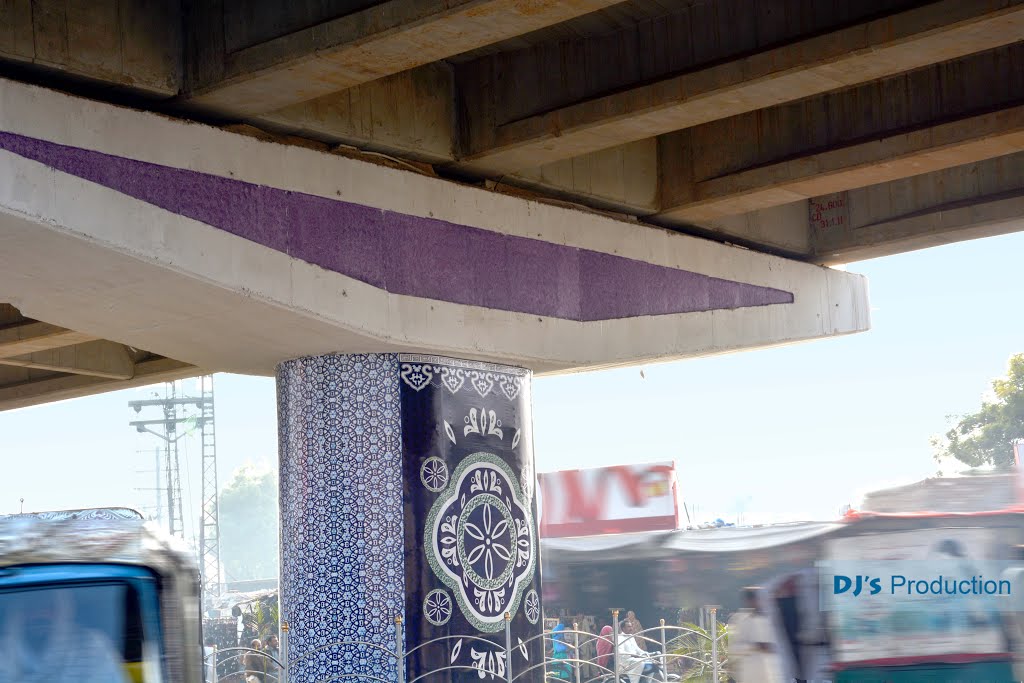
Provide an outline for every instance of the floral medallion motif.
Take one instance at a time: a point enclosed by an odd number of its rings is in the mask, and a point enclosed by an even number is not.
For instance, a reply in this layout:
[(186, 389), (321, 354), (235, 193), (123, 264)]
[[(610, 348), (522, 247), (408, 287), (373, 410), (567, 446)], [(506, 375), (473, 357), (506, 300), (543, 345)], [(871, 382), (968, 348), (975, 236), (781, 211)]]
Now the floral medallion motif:
[(463, 615), (476, 628), (486, 633), (502, 630), (506, 611), (514, 615), (535, 574), (537, 541), (529, 502), (522, 492), (518, 478), (504, 461), (490, 453), (474, 453), (463, 460), (452, 475), (447, 487), (431, 508), (425, 527), (424, 549), (429, 563), (436, 576), (451, 589)]
[(433, 456), (426, 459), (423, 463), (420, 470), (420, 478), (423, 485), (429, 490), (436, 493), (442, 491), (448, 483), (449, 475), (448, 468), (445, 462), (439, 457)]
[(536, 590), (530, 589), (525, 598), (524, 611), (528, 620), (532, 624), (537, 624), (541, 615), (541, 608), (539, 595)]
[(452, 601), (447, 592), (441, 589), (436, 589), (429, 592), (424, 601), (424, 613), (428, 621), (435, 626), (441, 626), (447, 623), (452, 616), (453, 606)]

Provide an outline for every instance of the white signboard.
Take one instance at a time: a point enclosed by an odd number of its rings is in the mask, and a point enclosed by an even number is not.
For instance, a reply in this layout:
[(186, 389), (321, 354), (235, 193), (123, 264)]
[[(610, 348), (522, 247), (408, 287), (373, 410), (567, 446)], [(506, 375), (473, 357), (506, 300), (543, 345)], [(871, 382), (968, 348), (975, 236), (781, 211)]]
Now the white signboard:
[(554, 472), (539, 475), (541, 494), (541, 536), (549, 538), (663, 530), (673, 530), (679, 527), (679, 512), (675, 464), (661, 463)]
[(867, 535), (837, 539), (827, 542), (827, 560), (821, 567), (822, 606), (828, 612), (835, 662), (844, 663), (942, 655), (973, 655), (1002, 653), (1006, 648), (1000, 624), (1000, 599), (1009, 607), (1012, 598), (984, 594), (983, 587), (998, 588), (1002, 563), (995, 561), (996, 536), (992, 530), (979, 528), (947, 528)]

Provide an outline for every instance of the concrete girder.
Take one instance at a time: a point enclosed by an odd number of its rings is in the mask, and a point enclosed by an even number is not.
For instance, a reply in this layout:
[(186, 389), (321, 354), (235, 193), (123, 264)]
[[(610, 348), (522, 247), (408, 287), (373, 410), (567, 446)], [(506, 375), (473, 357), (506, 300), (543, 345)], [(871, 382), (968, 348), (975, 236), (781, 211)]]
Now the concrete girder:
[(13, 409), (60, 399), (71, 398), (201, 374), (200, 370), (188, 364), (161, 357), (145, 351), (102, 339), (98, 336), (26, 317), (19, 308), (6, 303), (0, 303), (0, 410)]
[(135, 371), (135, 364), (124, 345), (104, 340), (97, 340), (59, 348), (13, 356), (0, 356), (0, 365), (5, 365), (53, 371), (65, 373), (120, 380), (127, 380), (133, 378)]
[[(977, 185), (970, 173), (978, 157), (1016, 159), (1013, 137), (1015, 108), (1024, 97), (1024, 73), (1017, 67), (1024, 58), (1023, 42), (856, 87), (659, 136), (655, 151), (647, 140), (552, 164), (504, 180), (570, 199), (583, 197), (588, 203), (641, 216), (657, 224), (680, 226), (692, 233), (728, 240), (798, 258), (814, 258), (806, 199), (839, 189), (877, 186), (885, 189), (892, 178), (921, 178), (907, 184), (911, 192), (892, 192), (897, 199), (923, 193), (915, 188), (969, 188)], [(987, 175), (1012, 177), (1012, 161), (977, 166), (998, 169)], [(860, 196), (886, 196), (886, 191), (851, 193), (850, 201), (855, 211), (865, 205)], [(929, 181), (930, 171), (949, 166), (948, 182)], [(918, 210), (918, 205), (894, 208), (889, 217)], [(765, 187), (742, 187), (739, 182), (755, 183), (758, 177)], [(971, 196), (943, 201), (974, 201)], [(992, 194), (1014, 189), (1000, 186)], [(807, 183), (799, 195), (793, 190)], [(721, 190), (720, 196), (702, 194)], [(824, 169), (832, 176), (817, 176)]]
[[(1024, 33), (1024, 3), (989, 0), (944, 0), (705, 68), (492, 126), (471, 127), (468, 148), (455, 165), (461, 170), (484, 176), (497, 176), (779, 104), (797, 100), (1017, 42)], [(474, 84), (461, 83), (463, 90)]]
[(158, 357), (136, 363), (133, 377), (128, 380), (107, 378), (77, 374), (61, 374), (21, 383), (0, 385), (0, 410), (8, 410), (106, 392), (198, 376), (206, 373), (202, 369), (176, 360)]
[(40, 322), (25, 322), (0, 328), (0, 358), (7, 358), (40, 352), (95, 341), (96, 337), (46, 323)]
[(800, 201), (812, 197), (849, 190), (1024, 151), (1024, 106), (1017, 106), (907, 132), (903, 132), (816, 153), (809, 154), (695, 183), (692, 189), (692, 199), (672, 206), (663, 206), (657, 217), (670, 222), (696, 223)]
[(122, 86), (146, 97), (164, 98), (177, 95), (181, 84), (181, 55), (182, 47), (181, 24), (176, 15), (180, 8), (179, 0), (107, 1), (100, 2), (44, 2), (10, 1), (0, 3), (0, 58), (31, 68), (58, 71), (89, 81)]
[[(770, 245), (773, 249), (825, 265), (839, 265), (959, 241), (1003, 234), (1024, 229), (1024, 151), (989, 159), (801, 201), (733, 216), (726, 216), (703, 224), (708, 230), (741, 244)], [(844, 206), (832, 216), (843, 216), (842, 224), (830, 226), (811, 220), (811, 204), (824, 204), (838, 199)]]
[(212, 57), (224, 59), (221, 71), (215, 78), (192, 84), (185, 96), (191, 104), (219, 112), (245, 116), (269, 112), (358, 85), (564, 21), (613, 5), (622, 0), (571, 0), (567, 2), (524, 3), (520, 0), (455, 0), (439, 4), (430, 0), (393, 0), (245, 48)]
[(1006, 234), (1024, 230), (1024, 188), (1021, 195), (980, 199), (969, 205), (938, 206), (929, 211), (860, 227), (850, 232), (820, 239), (813, 260), (823, 264), (842, 264), (967, 240)]
[(660, 153), (663, 204), (667, 209), (700, 200), (697, 184), (776, 165), (782, 162), (830, 152), (856, 145), (1012, 108), (1024, 102), (1024, 72), (1018, 66), (1024, 58), (1024, 41), (1014, 44), (839, 91), (744, 114), (661, 136)]
[(815, 229), (811, 235), (811, 260), (824, 264), (840, 264), (970, 239), (999, 235), (1024, 229), (1024, 152), (900, 180), (870, 186), (845, 193), (850, 224), (844, 229)]
[(305, 136), (330, 143), (338, 143), (427, 163), (447, 163), (454, 159), (455, 121), (453, 84), (450, 71), (445, 64), (430, 64), (256, 116), (255, 120), (264, 128), (289, 134)]
[[(545, 205), (417, 174), (88, 101), (12, 82), (0, 84), (0, 236), (0, 290), (11, 292), (24, 314), (174, 358), (205, 370), (269, 374), (282, 359), (335, 352), (412, 351), (518, 364), (542, 372), (561, 372), (696, 356), (860, 332), (870, 327), (866, 285), (858, 276), (570, 209)], [(509, 290), (524, 298), (508, 301)]]

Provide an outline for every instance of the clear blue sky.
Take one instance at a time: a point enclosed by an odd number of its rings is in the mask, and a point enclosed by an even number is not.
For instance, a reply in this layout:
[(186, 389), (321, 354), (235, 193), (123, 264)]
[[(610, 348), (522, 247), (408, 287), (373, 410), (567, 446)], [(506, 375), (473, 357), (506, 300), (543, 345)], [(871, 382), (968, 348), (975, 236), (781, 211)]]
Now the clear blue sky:
[[(850, 265), (870, 278), (874, 328), (865, 334), (774, 349), (644, 367), (645, 379), (637, 368), (537, 379), (534, 386), (535, 446), (538, 470), (676, 459), (684, 500), (698, 507), (701, 520), (745, 514), (747, 520), (830, 518), (865, 491), (922, 478), (936, 472), (928, 439), (947, 428), (947, 415), (973, 411), (993, 378), (1004, 373), (1008, 356), (1024, 349), (1024, 233), (938, 248)], [(128, 401), (154, 392), (151, 388), (125, 391), (0, 414), (1, 449), (0, 512), (16, 512), (23, 496), (26, 510), (121, 504), (144, 506), (151, 494), (134, 490), (151, 484), (151, 456), (137, 453), (155, 448), (156, 440), (129, 429)], [(274, 380), (218, 374), (215, 383), (221, 485), (246, 461), (275, 468), (277, 449)], [(193, 487), (185, 493), (186, 504), (199, 505), (197, 443), (186, 448)]]

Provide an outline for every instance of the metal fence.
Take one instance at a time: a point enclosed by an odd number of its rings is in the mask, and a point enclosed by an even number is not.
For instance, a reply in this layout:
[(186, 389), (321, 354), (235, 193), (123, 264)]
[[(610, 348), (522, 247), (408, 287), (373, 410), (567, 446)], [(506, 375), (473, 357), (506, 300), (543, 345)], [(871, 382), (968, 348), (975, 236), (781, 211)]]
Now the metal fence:
[[(505, 643), (498, 669), (499, 678), (508, 683), (545, 680), (549, 683), (665, 683), (681, 680), (724, 683), (728, 680), (727, 629), (718, 623), (716, 608), (708, 608), (710, 625), (708, 629), (668, 625), (662, 620), (658, 626), (633, 633), (619, 618), (617, 609), (613, 614), (611, 634), (602, 635), (580, 630), (576, 624), (556, 631), (546, 631), (516, 645), (520, 649), (540, 640), (544, 646), (545, 658), (540, 662), (513, 671), (511, 620), (505, 615)], [(290, 683), (290, 674), (306, 659), (331, 648), (357, 647), (378, 650), (396, 663), (394, 679), (366, 674), (346, 673), (314, 682), (321, 683), (349, 680), (383, 683), (427, 683), (435, 675), (453, 671), (470, 671), (484, 676), (483, 670), (473, 666), (452, 664), (431, 669), (410, 680), (406, 678), (407, 661), (421, 649), (439, 643), (476, 640), (492, 645), (492, 641), (473, 636), (444, 636), (420, 643), (406, 652), (401, 618), (396, 618), (394, 649), (363, 641), (341, 641), (293, 657), (288, 667), (288, 624), (282, 624), (280, 658), (252, 648), (234, 647), (217, 650), (206, 658), (206, 676), (209, 683), (246, 683), (248, 676), (253, 675), (264, 683)]]

